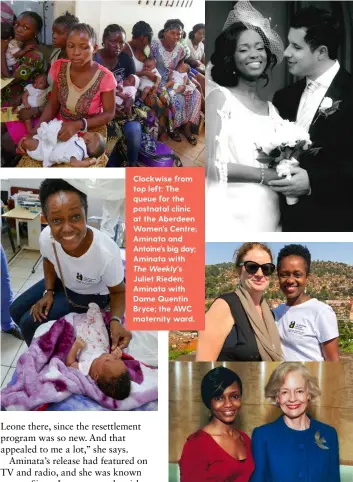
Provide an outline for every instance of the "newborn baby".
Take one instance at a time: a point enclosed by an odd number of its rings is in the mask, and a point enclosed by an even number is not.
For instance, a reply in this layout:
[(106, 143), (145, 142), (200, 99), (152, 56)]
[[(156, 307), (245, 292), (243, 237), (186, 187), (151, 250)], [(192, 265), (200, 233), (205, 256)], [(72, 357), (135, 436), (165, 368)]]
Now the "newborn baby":
[(152, 89), (157, 89), (161, 81), (161, 77), (156, 67), (156, 63), (155, 59), (150, 58), (145, 60), (143, 70), (144, 71), (150, 72), (156, 76), (155, 82), (146, 76), (140, 76), (140, 84), (139, 89), (142, 91), (141, 96), (141, 100), (144, 101)]
[(189, 65), (185, 63), (181, 60), (178, 64), (176, 70), (170, 72), (168, 81), (165, 86), (167, 88), (172, 88), (175, 93), (180, 94), (178, 93), (184, 94), (188, 91), (193, 91), (197, 87), (189, 81), (188, 74), (190, 69)]
[(62, 126), (62, 121), (55, 119), (48, 123), (43, 122), (38, 129), (37, 134), (32, 137), (25, 137), (21, 139), (18, 145), (18, 151), (21, 155), (26, 153), (33, 159), (39, 161), (43, 161), (43, 167), (49, 167), (57, 163), (67, 163), (74, 167), (88, 167), (97, 163), (96, 159), (84, 160), (88, 157), (98, 158), (105, 152), (105, 141), (102, 135), (96, 132), (88, 132), (76, 134), (67, 141), (62, 142), (57, 139), (59, 133)]
[[(24, 92), (22, 96), (22, 103), (19, 107), (19, 110), (25, 108), (40, 107), (45, 104), (48, 92), (48, 87), (49, 87), (46, 75), (44, 74), (40, 74), (34, 80), (33, 84), (29, 84), (25, 87)], [(31, 134), (35, 134), (35, 129), (32, 123), (32, 119), (24, 120), (26, 127), (27, 131)]]
[(135, 98), (140, 81), (139, 77), (133, 74), (131, 74), (123, 81), (122, 85), (118, 85), (116, 91), (116, 105), (118, 110), (120, 111), (124, 110), (128, 114), (131, 110), (131, 108), (135, 101)]
[(87, 315), (87, 319), (79, 324), (76, 329), (76, 339), (66, 359), (66, 365), (70, 367), (77, 368), (86, 376), (90, 376), (104, 394), (117, 400), (123, 400), (129, 396), (131, 388), (131, 382), (130, 375), (124, 363), (121, 359), (122, 353), (118, 347), (110, 354), (109, 336), (99, 307), (94, 303), (90, 303)]

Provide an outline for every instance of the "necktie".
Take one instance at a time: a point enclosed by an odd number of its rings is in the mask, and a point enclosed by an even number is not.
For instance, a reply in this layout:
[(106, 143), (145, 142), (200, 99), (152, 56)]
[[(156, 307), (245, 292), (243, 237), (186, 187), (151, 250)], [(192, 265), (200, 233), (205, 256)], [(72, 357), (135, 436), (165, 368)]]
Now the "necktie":
[(308, 83), (306, 88), (304, 92), (303, 105), (302, 109), (299, 113), (296, 123), (300, 126), (307, 130), (309, 130), (310, 125), (313, 119), (314, 113), (312, 107), (312, 100), (314, 92), (319, 88), (319, 84), (312, 81)]

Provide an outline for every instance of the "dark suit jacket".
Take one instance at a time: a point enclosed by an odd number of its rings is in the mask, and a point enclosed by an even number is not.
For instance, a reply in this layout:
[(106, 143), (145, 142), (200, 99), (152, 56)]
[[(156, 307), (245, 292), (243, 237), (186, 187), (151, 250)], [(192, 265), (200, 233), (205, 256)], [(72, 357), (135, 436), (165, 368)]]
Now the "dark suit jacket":
[[(316, 156), (309, 154), (304, 154), (299, 158), (300, 166), (307, 171), (310, 179), (311, 194), (307, 196), (300, 196), (298, 204), (290, 206), (286, 204), (284, 196), (280, 196), (281, 206), (282, 227), (283, 231), (316, 231), (349, 232), (353, 231), (353, 77), (341, 67), (325, 95), (334, 101), (341, 100), (338, 111), (326, 118), (322, 115), (310, 125), (309, 133), (314, 146), (322, 148)], [(291, 121), (295, 121), (302, 93), (307, 84), (304, 79), (275, 93), (273, 102), (282, 117)]]

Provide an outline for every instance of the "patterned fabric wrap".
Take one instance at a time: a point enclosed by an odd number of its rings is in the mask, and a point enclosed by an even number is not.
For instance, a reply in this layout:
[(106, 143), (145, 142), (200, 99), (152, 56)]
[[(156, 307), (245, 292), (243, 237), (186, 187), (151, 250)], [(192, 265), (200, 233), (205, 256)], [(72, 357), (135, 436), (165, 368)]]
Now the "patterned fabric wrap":
[[(187, 91), (183, 94), (178, 94), (173, 96), (169, 96), (170, 101), (174, 109), (174, 129), (190, 121), (190, 122), (197, 125), (199, 121), (201, 106), (201, 94), (196, 88), (193, 92)], [(157, 63), (157, 68), (162, 78), (161, 85), (162, 89), (168, 81), (170, 71), (175, 70), (178, 64), (185, 56), (185, 50), (181, 44), (177, 43), (173, 50), (169, 51), (165, 49), (160, 40), (153, 40), (151, 46), (151, 52)]]
[(32, 82), (37, 76), (37, 75), (46, 71), (46, 63), (43, 54), (38, 50), (35, 49), (28, 52), (23, 56), (17, 60), (17, 62), (13, 67), (13, 75), (16, 79), (1, 91), (1, 102), (3, 107), (12, 105), (24, 91), (25, 86)]
[(143, 150), (150, 153), (155, 153), (157, 148), (157, 143), (151, 135), (146, 133), (142, 133), (141, 146), (142, 150)]

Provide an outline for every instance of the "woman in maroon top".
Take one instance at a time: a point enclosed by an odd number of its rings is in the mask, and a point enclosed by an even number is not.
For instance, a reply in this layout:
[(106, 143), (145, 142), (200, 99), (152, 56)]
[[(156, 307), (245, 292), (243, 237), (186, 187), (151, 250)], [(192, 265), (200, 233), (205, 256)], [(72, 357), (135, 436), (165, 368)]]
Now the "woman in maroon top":
[(242, 383), (238, 375), (233, 371), (221, 366), (209, 371), (202, 380), (201, 389), (202, 400), (211, 413), (210, 422), (202, 429), (189, 436), (184, 446), (179, 464), (180, 468), (181, 482), (248, 482), (254, 469), (254, 463), (252, 455), (250, 438), (242, 431), (235, 429), (233, 422), (241, 407)]

